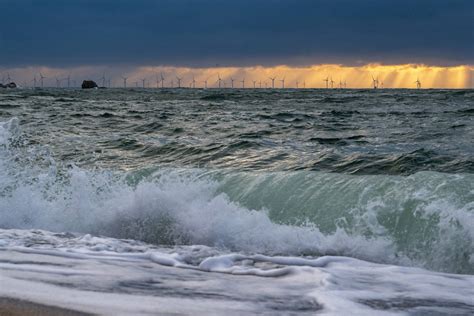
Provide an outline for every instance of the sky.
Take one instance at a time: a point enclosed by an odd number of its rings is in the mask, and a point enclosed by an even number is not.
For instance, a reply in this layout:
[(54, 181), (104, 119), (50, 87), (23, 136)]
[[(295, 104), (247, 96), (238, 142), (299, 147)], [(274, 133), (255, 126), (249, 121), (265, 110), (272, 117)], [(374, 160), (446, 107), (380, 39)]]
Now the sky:
[[(207, 75), (239, 76), (246, 76), (248, 80), (261, 80), (269, 73), (290, 80), (294, 86), (297, 80), (308, 81), (309, 86), (320, 87), (323, 78), (331, 76), (337, 81), (350, 81), (354, 87), (367, 85), (373, 75), (387, 78), (387, 86), (408, 87), (420, 76), (427, 87), (471, 87), (474, 61), (474, 1), (470, 0), (324, 0), (155, 0), (0, 0), (0, 73), (8, 73), (22, 81), (31, 81), (34, 74), (45, 72), (50, 85), (53, 77), (63, 77), (70, 74), (100, 78), (104, 72), (118, 85), (123, 75), (137, 82), (145, 76), (150, 85), (157, 72), (166, 72), (168, 76), (198, 76), (201, 81)], [(456, 79), (441, 79), (447, 73), (453, 75)], [(320, 70), (318, 80), (313, 74)]]

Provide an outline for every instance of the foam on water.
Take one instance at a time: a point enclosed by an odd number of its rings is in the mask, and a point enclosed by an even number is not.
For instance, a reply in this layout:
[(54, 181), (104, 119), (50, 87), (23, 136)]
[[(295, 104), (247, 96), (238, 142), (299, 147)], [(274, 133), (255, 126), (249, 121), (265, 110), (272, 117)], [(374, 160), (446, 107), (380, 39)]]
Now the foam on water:
[(159, 247), (135, 241), (75, 234), (57, 234), (36, 230), (0, 230), (0, 296), (15, 297), (46, 304), (99, 314), (136, 315), (155, 313), (216, 314), (255, 314), (264, 315), (287, 314), (359, 315), (377, 315), (432, 314), (468, 315), (473, 313), (474, 276), (456, 275), (433, 272), (421, 269), (377, 264), (346, 257), (326, 256), (317, 258), (284, 256), (248, 255), (227, 252), (204, 246)]

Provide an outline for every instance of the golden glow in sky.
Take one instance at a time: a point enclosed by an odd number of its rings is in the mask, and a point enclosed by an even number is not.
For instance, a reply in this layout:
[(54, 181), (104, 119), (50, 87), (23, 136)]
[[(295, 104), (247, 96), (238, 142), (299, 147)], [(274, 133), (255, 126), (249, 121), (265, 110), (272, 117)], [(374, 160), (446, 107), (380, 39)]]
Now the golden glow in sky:
[[(84, 79), (93, 79), (100, 85), (103, 74), (111, 80), (111, 85), (120, 88), (123, 84), (122, 76), (127, 78), (127, 87), (142, 86), (145, 78), (145, 87), (157, 87), (157, 77), (163, 74), (165, 87), (177, 86), (177, 77), (182, 78), (181, 87), (190, 87), (194, 75), (196, 87), (204, 87), (206, 79), (209, 88), (218, 86), (218, 74), (222, 80), (221, 86), (230, 87), (232, 77), (234, 81), (234, 87), (241, 88), (243, 79), (245, 79), (245, 88), (257, 87), (271, 87), (271, 77), (276, 77), (274, 84), (276, 88), (281, 88), (283, 84), (281, 80), (285, 78), (285, 88), (295, 88), (297, 83), (300, 88), (326, 88), (325, 78), (333, 79), (335, 88), (345, 82), (348, 88), (370, 88), (372, 84), (372, 77), (378, 78), (380, 87), (389, 88), (416, 88), (415, 80), (419, 79), (423, 88), (473, 88), (474, 66), (466, 65), (447, 67), (410, 64), (402, 65), (390, 65), (370, 64), (362, 66), (348, 66), (329, 64), (304, 67), (279, 66), (271, 67), (230, 67), (196, 68), (174, 67), (146, 67), (128, 68), (124, 70), (112, 67), (79, 67), (71, 69), (65, 69), (41, 67), (33, 67), (5, 70), (1, 73), (9, 72), (18, 83), (31, 85), (35, 73), (39, 79), (39, 72), (46, 76), (48, 81), (47, 86), (55, 86), (56, 78), (63, 79), (70, 75), (78, 84)], [(65, 86), (64, 79), (61, 86)]]
[(296, 81), (301, 88), (305, 82), (307, 88), (325, 88), (327, 83), (323, 80), (328, 77), (333, 79), (335, 88), (346, 81), (347, 88), (366, 88), (371, 87), (373, 75), (386, 88), (416, 88), (416, 81), (418, 77), (423, 88), (473, 88), (473, 82), (474, 66), (462, 66), (448, 67), (417, 65), (381, 65), (373, 64), (358, 67), (353, 67), (337, 65), (316, 65), (309, 67), (300, 67), (278, 66), (274, 67), (216, 68), (200, 69), (178, 68), (161, 68), (145, 67), (137, 70), (138, 74), (130, 74), (134, 77), (145, 78), (147, 74), (163, 71), (167, 79), (164, 84), (176, 79), (169, 76), (172, 72), (184, 78), (184, 86), (188, 86), (194, 74), (197, 85), (202, 86), (204, 80), (208, 80), (208, 86), (216, 86), (218, 73), (229, 88), (231, 83), (231, 78), (235, 79), (233, 87), (242, 87), (241, 81), (245, 77), (245, 87), (252, 88), (254, 80), (258, 88), (261, 80), (263, 86), (271, 86), (270, 78), (276, 77), (275, 88), (282, 86), (281, 79), (285, 78), (285, 87), (296, 87)]

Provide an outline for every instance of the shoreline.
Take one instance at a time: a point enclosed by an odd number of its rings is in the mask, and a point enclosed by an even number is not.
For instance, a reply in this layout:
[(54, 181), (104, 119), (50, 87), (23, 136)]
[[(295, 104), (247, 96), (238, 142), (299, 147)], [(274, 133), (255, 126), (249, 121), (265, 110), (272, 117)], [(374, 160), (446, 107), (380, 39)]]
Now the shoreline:
[(41, 304), (20, 299), (7, 297), (0, 297), (0, 315), (5, 316), (88, 316), (93, 314), (78, 311), (54, 306)]

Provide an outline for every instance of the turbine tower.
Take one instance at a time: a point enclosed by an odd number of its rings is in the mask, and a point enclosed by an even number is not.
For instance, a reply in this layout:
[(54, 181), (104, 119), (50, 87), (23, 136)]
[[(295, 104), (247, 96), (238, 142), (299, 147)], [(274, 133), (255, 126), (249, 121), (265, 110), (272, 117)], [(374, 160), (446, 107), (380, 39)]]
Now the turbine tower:
[(59, 88), (60, 88), (61, 80), (57, 78), (55, 78), (56, 82), (56, 87)]
[(333, 81), (332, 76), (330, 80), (331, 86), (332, 89), (334, 86), (335, 81)]
[(36, 88), (37, 82), (36, 74), (35, 73), (33, 80), (32, 81), (34, 84), (34, 88)]
[(328, 77), (322, 81), (326, 82), (326, 89), (330, 88), (329, 87), (329, 77)]
[(193, 75), (192, 79), (193, 77), (192, 82), (192, 88), (195, 89), (195, 83), (196, 83), (194, 75)]
[(178, 85), (178, 88), (181, 88), (181, 84), (182, 78), (178, 77), (177, 75), (176, 77)]
[(231, 81), (231, 88), (234, 88), (234, 80), (236, 80), (231, 77), (230, 79)]
[(241, 80), (242, 86), (243, 90), (245, 87), (245, 78), (243, 78), (242, 82)]
[(204, 88), (207, 89), (208, 88), (208, 84), (207, 86), (208, 80), (210, 78), (207, 79), (203, 81), (204, 85)]
[(64, 79), (67, 80), (67, 84), (68, 88), (70, 88), (70, 84), (71, 80), (70, 79), (70, 75), (69, 75)]
[(256, 86), (256, 81), (252, 81), (253, 83), (253, 87), (255, 90)]
[(159, 83), (160, 81), (158, 75), (159, 74), (156, 74), (156, 89), (160, 88), (159, 87)]
[(421, 83), (418, 77), (417, 76), (417, 80), (415, 81), (417, 89), (421, 89)]
[(274, 89), (274, 82), (276, 78), (276, 77), (271, 78), (270, 76), (269, 78), (272, 82), (272, 89)]
[(121, 78), (123, 79), (123, 87), (126, 88), (127, 88), (127, 79), (129, 78), (125, 77), (122, 76)]
[(162, 73), (160, 73), (161, 85), (162, 90), (164, 87), (164, 83), (165, 79)]
[(218, 76), (218, 80), (215, 82), (218, 83), (218, 87), (221, 88), (221, 84), (222, 80), (219, 74), (216, 76)]
[(105, 82), (106, 80), (105, 75), (105, 71), (100, 79), (102, 80), (102, 87), (105, 87)]
[(378, 81), (378, 76), (376, 80), (372, 75), (373, 85), (373, 89), (377, 89), (378, 87), (379, 82)]
[(142, 83), (142, 87), (145, 88), (146, 78), (142, 78), (144, 79), (141, 79)]
[(40, 74), (41, 88), (45, 87), (44, 86), (44, 80), (46, 77), (41, 74), (43, 73), (38, 73)]
[(284, 78), (280, 80), (282, 84), (282, 89), (286, 88), (285, 87), (285, 77), (282, 77)]

